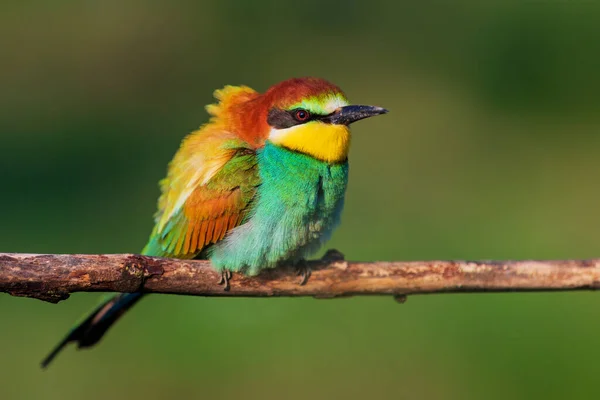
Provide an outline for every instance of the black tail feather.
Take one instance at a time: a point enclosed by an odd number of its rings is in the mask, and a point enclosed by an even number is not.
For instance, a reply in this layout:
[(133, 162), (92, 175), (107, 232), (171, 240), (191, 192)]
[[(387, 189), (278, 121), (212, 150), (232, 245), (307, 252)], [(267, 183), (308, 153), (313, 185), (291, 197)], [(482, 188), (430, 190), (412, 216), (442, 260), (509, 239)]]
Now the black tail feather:
[(77, 339), (73, 337), (73, 332), (75, 331), (72, 331), (69, 335), (62, 340), (52, 351), (41, 363), (41, 367), (45, 369), (52, 361), (57, 355), (68, 343)]
[(61, 350), (70, 342), (77, 342), (78, 348), (90, 347), (97, 343), (111, 326), (131, 307), (142, 298), (143, 293), (123, 293), (111, 298), (97, 308), (84, 320), (75, 327), (69, 333), (51, 352), (41, 363), (42, 368), (46, 368)]

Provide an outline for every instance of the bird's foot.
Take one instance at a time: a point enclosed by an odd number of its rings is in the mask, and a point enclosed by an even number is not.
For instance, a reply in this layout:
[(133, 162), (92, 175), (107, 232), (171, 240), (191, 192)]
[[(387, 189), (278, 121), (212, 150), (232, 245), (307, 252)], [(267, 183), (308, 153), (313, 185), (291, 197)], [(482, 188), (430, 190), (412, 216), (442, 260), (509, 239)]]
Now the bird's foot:
[(343, 253), (342, 253), (336, 249), (329, 249), (323, 256), (321, 259), (322, 261), (329, 262), (344, 261), (345, 257)]
[(229, 282), (232, 277), (232, 272), (229, 270), (225, 269), (221, 272), (221, 276), (217, 284), (225, 286), (224, 287), (224, 291), (228, 291), (230, 290), (230, 286)]
[(301, 277), (299, 284), (301, 285), (301, 286), (306, 284), (310, 277), (312, 272), (310, 266), (306, 260), (301, 260), (297, 263), (296, 268), (296, 275)]

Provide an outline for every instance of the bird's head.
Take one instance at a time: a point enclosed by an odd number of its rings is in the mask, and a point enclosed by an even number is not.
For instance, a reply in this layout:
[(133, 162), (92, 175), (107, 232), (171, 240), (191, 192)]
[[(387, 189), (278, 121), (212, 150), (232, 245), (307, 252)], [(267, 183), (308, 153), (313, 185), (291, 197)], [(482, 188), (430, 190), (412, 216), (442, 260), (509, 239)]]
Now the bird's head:
[(266, 117), (269, 129), (268, 138), (273, 144), (306, 154), (323, 161), (334, 163), (346, 160), (349, 151), (350, 139), (349, 124), (368, 117), (386, 113), (388, 111), (380, 107), (360, 105), (351, 105), (340, 88), (322, 79), (314, 78), (296, 78), (284, 81), (272, 87), (263, 95), (263, 99), (267, 102)]

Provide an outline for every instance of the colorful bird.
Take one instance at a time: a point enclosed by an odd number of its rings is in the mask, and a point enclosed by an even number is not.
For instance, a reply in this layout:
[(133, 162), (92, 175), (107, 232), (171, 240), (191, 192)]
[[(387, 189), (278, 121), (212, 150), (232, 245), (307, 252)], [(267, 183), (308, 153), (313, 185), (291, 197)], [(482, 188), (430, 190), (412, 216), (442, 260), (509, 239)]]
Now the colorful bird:
[[(385, 109), (373, 106), (351, 105), (340, 88), (322, 79), (314, 78), (295, 78), (276, 84), (262, 94), (246, 86), (227, 86), (213, 93), (219, 102), (205, 107), (211, 116), (210, 121), (185, 138), (169, 166), (167, 177), (160, 182), (161, 192), (153, 231), (142, 253), (146, 255), (187, 259), (208, 259), (222, 275), (221, 282), (228, 291), (232, 271), (255, 275), (265, 268), (274, 268), (283, 262), (294, 263), (300, 267), (303, 285), (311, 274), (303, 259), (314, 252), (328, 239), (340, 220), (348, 177), (348, 154), (351, 136), (348, 125), (358, 120), (385, 113)], [(96, 344), (112, 324), (142, 297), (143, 293), (126, 293), (112, 297), (74, 328), (43, 362), (46, 367), (68, 342), (77, 342), (80, 349)]]

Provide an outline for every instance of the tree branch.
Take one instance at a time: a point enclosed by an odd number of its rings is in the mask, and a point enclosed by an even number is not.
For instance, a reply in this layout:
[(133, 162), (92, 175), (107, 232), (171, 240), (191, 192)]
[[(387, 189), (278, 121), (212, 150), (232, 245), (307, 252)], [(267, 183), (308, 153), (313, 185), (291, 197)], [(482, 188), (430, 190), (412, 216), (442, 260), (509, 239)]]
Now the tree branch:
[(281, 296), (313, 296), (319, 298), (331, 298), (358, 295), (394, 295), (397, 300), (402, 301), (411, 294), (496, 291), (596, 290), (600, 287), (600, 259), (587, 260), (533, 261), (425, 261), (403, 262), (358, 262), (344, 261), (339, 252), (329, 251), (323, 259), (309, 262), (313, 272), (307, 284), (300, 287), (298, 277), (292, 267), (284, 267), (266, 271), (255, 277), (234, 274), (227, 292), (217, 282), (221, 275), (210, 267), (210, 261), (166, 259), (129, 254), (105, 255), (44, 255), (0, 253), (0, 291), (16, 296), (32, 297), (55, 303), (75, 292), (135, 292), (162, 293), (207, 296), (237, 296), (258, 297)]

